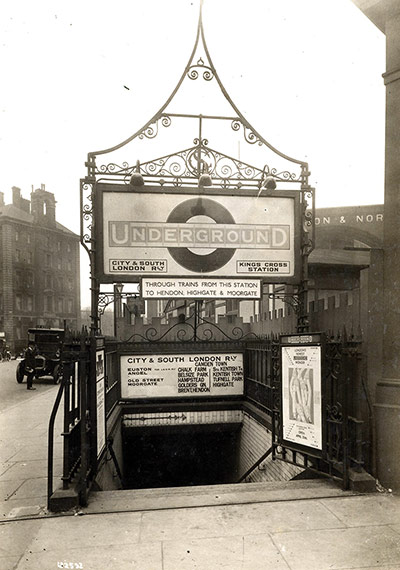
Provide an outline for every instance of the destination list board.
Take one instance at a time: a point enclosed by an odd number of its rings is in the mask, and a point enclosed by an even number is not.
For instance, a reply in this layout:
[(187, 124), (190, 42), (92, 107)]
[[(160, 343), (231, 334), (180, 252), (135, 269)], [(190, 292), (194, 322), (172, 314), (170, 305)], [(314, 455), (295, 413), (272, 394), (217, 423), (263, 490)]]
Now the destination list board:
[(129, 399), (171, 397), (213, 397), (243, 395), (243, 355), (239, 353), (221, 353), (215, 354), (205, 353), (203, 354), (125, 355), (121, 356), (121, 397)]

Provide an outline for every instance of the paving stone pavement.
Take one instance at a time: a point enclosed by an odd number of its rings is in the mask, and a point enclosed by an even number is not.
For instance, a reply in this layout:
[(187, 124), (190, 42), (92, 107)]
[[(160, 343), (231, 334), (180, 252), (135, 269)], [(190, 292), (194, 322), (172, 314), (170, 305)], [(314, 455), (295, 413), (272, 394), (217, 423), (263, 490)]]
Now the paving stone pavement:
[[(83, 568), (87, 570), (109, 569), (172, 570), (255, 570), (284, 569), (288, 570), (369, 569), (400, 570), (400, 525), (399, 520), (400, 496), (377, 494), (369, 497), (354, 496), (294, 500), (188, 508), (173, 508), (151, 511), (86, 513), (53, 517), (38, 517), (27, 520), (12, 520), (0, 523), (0, 570), (16, 570), (66, 568)], [(379, 513), (376, 521), (371, 514)]]

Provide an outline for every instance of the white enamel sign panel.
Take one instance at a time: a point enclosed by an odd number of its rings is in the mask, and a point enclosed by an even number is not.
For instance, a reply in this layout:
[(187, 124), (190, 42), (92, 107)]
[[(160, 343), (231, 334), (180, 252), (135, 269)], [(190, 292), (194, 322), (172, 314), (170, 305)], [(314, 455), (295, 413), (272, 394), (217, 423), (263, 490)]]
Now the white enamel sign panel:
[(141, 285), (141, 293), (143, 298), (155, 299), (160, 298), (188, 298), (213, 299), (230, 298), (257, 299), (261, 297), (261, 284), (260, 280), (248, 279), (221, 279), (199, 278), (181, 278), (177, 279), (163, 278), (143, 278)]
[(295, 267), (295, 198), (278, 196), (271, 197), (214, 195), (144, 193), (132, 192), (104, 191), (103, 196), (103, 236), (103, 273), (108, 276), (128, 279), (144, 277), (192, 276), (199, 275), (250, 278), (265, 278), (272, 277), (285, 279), (294, 275)]
[(121, 355), (121, 394), (122, 398), (201, 397), (243, 395), (243, 355), (239, 353), (220, 353), (218, 354), (181, 354)]

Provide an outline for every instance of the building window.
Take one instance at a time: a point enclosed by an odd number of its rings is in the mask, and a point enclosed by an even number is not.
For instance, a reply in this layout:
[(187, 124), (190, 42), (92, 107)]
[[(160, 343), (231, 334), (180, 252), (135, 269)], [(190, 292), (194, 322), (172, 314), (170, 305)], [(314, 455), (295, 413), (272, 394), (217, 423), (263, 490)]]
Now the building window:
[(68, 312), (70, 315), (73, 311), (73, 301), (72, 299), (68, 299)]
[(16, 248), (15, 255), (16, 262), (20, 262), (21, 260), (21, 252), (18, 248), (17, 250)]
[(28, 295), (27, 298), (27, 310), (28, 312), (32, 312), (33, 310), (33, 299), (32, 295)]
[(16, 287), (18, 288), (22, 286), (22, 276), (21, 271), (16, 271), (16, 275), (15, 273), (16, 279)]
[(19, 233), (16, 229), (15, 234), (15, 240), (18, 241), (19, 241)]
[(61, 270), (62, 266), (61, 259), (58, 258), (57, 261), (57, 269), (60, 270)]
[(46, 265), (47, 267), (51, 267), (52, 265), (52, 258), (51, 254), (46, 254)]
[(22, 296), (19, 294), (18, 293), (15, 297), (15, 302), (16, 310), (22, 310)]
[(71, 246), (71, 245), (69, 242), (67, 245), (67, 252), (70, 253), (72, 251)]
[(60, 298), (58, 300), (58, 312), (61, 313), (63, 312), (63, 300), (64, 299)]
[(28, 264), (32, 264), (33, 262), (33, 253), (30, 251), (28, 251), (27, 254), (27, 262)]
[(48, 288), (52, 288), (52, 275), (48, 274), (46, 274), (45, 277), (45, 287)]
[(68, 290), (71, 291), (72, 291), (73, 287), (73, 284), (72, 279), (68, 279), (67, 284)]
[(49, 312), (52, 312), (53, 308), (53, 298), (50, 296), (46, 296), (45, 299), (45, 310)]
[(28, 232), (27, 237), (27, 243), (30, 244), (31, 242), (31, 236)]
[(71, 260), (68, 260), (67, 265), (67, 270), (70, 271), (72, 270), (72, 265)]
[(29, 271), (26, 274), (26, 279), (27, 285), (28, 287), (32, 287), (34, 284), (34, 276), (33, 272)]
[(45, 247), (48, 248), (49, 248), (50, 244), (50, 241), (48, 236), (45, 236), (44, 240), (45, 244)]
[(61, 243), (59, 240), (57, 243), (57, 250), (60, 251), (61, 251)]

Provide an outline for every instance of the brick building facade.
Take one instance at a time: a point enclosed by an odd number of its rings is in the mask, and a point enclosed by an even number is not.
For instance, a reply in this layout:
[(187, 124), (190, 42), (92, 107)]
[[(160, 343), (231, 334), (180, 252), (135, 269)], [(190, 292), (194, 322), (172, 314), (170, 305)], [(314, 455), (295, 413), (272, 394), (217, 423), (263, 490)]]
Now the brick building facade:
[(13, 187), (12, 204), (4, 204), (4, 194), (0, 193), (0, 330), (4, 332), (11, 352), (19, 353), (27, 344), (27, 329), (38, 326), (63, 328), (64, 324), (75, 329), (80, 325), (80, 288), (79, 237), (56, 221), (56, 203), (54, 194), (46, 191), (43, 184), (40, 189), (32, 191), (30, 200), (24, 199), (19, 188)]

